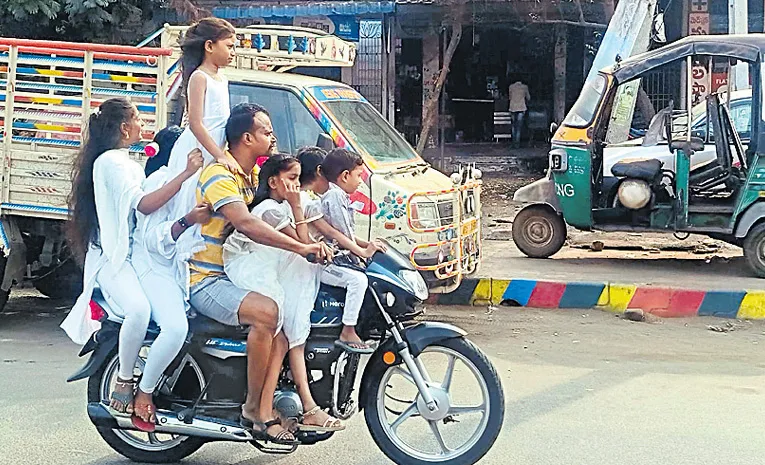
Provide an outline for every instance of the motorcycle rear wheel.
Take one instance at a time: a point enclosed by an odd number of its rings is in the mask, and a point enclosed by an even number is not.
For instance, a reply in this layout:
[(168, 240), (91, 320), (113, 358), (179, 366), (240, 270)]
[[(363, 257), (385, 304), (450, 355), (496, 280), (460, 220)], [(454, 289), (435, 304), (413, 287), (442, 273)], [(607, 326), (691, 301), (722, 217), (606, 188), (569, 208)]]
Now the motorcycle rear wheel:
[[(96, 426), (97, 431), (107, 444), (115, 451), (121, 455), (135, 462), (158, 463), (173, 463), (178, 462), (197, 451), (206, 442), (200, 438), (176, 435), (171, 436), (169, 440), (163, 442), (162, 438), (171, 435), (155, 433), (142, 433), (135, 431), (125, 431)], [(116, 347), (104, 363), (94, 375), (88, 379), (88, 402), (101, 402), (109, 398), (118, 365), (118, 353)], [(146, 436), (148, 440), (142, 441), (141, 436)]]
[[(420, 413), (425, 406), (415, 388), (405, 365), (391, 366), (370, 383), (368, 400), (364, 410), (367, 425), (374, 440), (383, 453), (394, 462), (415, 465), (469, 465), (478, 462), (492, 447), (500, 432), (504, 416), (504, 395), (499, 377), (495, 369), (484, 353), (470, 341), (460, 338), (442, 341), (429, 345), (419, 357), (431, 375), (437, 370), (435, 366), (427, 366), (424, 360), (431, 353), (447, 356), (447, 365), (441, 380), (432, 379), (430, 384), (436, 397), (449, 404), (449, 413), (445, 418), (429, 421)], [(461, 363), (460, 374), (465, 373), (474, 377), (478, 389), (483, 399), (481, 406), (458, 406), (451, 385), (457, 361)], [(451, 449), (446, 441), (455, 439), (453, 434), (442, 435), (453, 432), (448, 425), (463, 420), (479, 413), (481, 417), (475, 430), (464, 445)], [(391, 381), (396, 374), (401, 375), (411, 394), (405, 399), (398, 394), (392, 394), (396, 384)], [(422, 428), (421, 432), (415, 434), (410, 442), (399, 433), (399, 428), (408, 421), (413, 421), (410, 431)], [(402, 407), (395, 410), (385, 404), (389, 398)], [(436, 452), (421, 449), (429, 441), (434, 444)], [(392, 414), (396, 420), (388, 424), (387, 414)]]

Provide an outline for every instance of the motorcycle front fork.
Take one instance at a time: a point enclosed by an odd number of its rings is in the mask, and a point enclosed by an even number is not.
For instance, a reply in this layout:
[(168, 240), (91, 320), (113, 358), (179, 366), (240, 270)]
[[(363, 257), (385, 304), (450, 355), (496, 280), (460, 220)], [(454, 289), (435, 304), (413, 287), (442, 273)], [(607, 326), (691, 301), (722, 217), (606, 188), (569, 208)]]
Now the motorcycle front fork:
[(403, 339), (401, 335), (402, 328), (399, 323), (394, 322), (384, 309), (376, 293), (373, 290), (371, 293), (388, 325), (396, 343), (397, 351), (410, 373), (420, 395), (428, 408), (431, 412), (436, 411), (438, 407), (436, 402), (430, 392), (429, 385), (431, 380), (421, 360), (412, 356), (407, 343)]

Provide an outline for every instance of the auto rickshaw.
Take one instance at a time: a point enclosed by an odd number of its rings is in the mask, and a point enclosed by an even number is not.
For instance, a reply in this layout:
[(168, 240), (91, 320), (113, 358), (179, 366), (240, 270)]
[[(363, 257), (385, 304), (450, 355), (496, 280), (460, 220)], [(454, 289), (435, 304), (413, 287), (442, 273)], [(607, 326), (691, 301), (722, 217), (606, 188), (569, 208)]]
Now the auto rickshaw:
[[(688, 37), (663, 47), (616, 63), (587, 82), (577, 101), (553, 136), (547, 176), (517, 191), (513, 200), (528, 203), (517, 215), (513, 225), (513, 241), (523, 253), (532, 258), (547, 258), (559, 251), (565, 242), (568, 225), (580, 230), (643, 232), (671, 232), (677, 234), (700, 234), (741, 246), (753, 273), (765, 278), (765, 124), (762, 117), (762, 77), (765, 72), (765, 34)], [(668, 150), (675, 155), (673, 167), (656, 159), (623, 160), (613, 166), (608, 176), (603, 172), (603, 156), (609, 126), (619, 119), (619, 99), (633, 90), (637, 81), (664, 65), (678, 66), (686, 101), (677, 107), (672, 101), (652, 118), (646, 137), (666, 138)], [(716, 61), (728, 59), (728, 68), (747, 69), (752, 90), (750, 142), (744, 147), (732, 121), (725, 95), (713, 93), (706, 98), (709, 128), (692, 128), (694, 68), (714, 56)], [(695, 153), (704, 147), (704, 138), (715, 145), (716, 157), (704, 163), (691, 163)]]

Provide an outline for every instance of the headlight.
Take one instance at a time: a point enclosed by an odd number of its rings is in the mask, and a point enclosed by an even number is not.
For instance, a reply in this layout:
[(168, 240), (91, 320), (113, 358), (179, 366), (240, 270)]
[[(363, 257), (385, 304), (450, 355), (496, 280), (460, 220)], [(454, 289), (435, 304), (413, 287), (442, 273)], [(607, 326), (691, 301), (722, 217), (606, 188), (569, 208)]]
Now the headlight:
[(425, 281), (418, 271), (414, 270), (402, 270), (398, 273), (402, 280), (408, 284), (414, 292), (415, 296), (420, 300), (425, 301), (429, 295), (427, 285)]
[(426, 229), (437, 228), (439, 225), (439, 219), (436, 204), (432, 202), (412, 202), (410, 205), (411, 223), (413, 227), (420, 229)]

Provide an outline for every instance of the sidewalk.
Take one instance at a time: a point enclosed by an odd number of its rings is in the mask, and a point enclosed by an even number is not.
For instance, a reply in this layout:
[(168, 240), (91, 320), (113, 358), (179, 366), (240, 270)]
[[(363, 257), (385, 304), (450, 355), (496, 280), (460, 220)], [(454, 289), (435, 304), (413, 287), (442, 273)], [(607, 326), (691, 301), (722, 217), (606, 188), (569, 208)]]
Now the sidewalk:
[(465, 279), (457, 291), (450, 294), (433, 296), (433, 301), (442, 304), (498, 305), (504, 303), (512, 305), (542, 308), (597, 308), (614, 312), (622, 312), (627, 309), (638, 309), (663, 317), (713, 316), (748, 319), (765, 319), (765, 280), (753, 277), (742, 256), (701, 257), (665, 252), (656, 255), (635, 253), (636, 258), (615, 258), (582, 250), (566, 249), (551, 259), (539, 260), (526, 258), (516, 249), (511, 241), (496, 241), (486, 240), (484, 244), (482, 267), (475, 278)]

